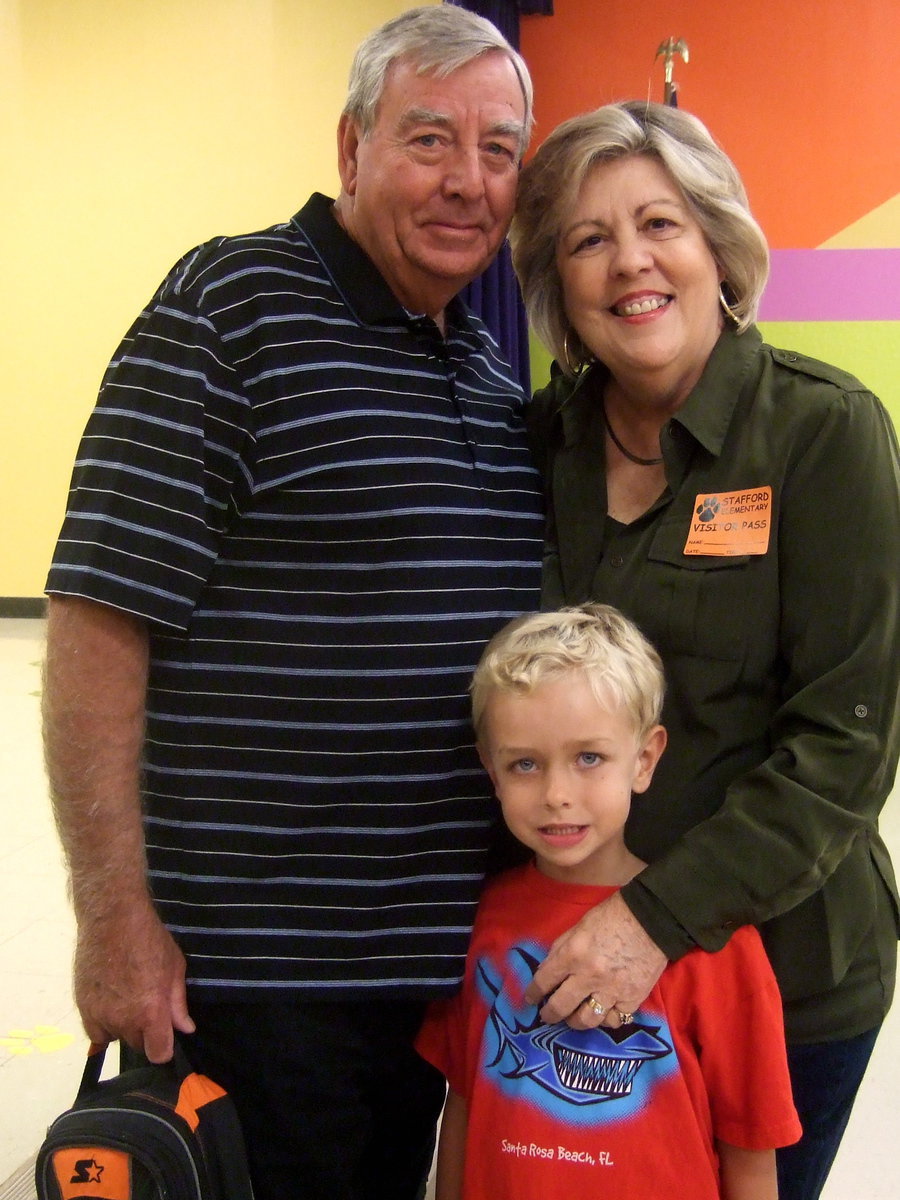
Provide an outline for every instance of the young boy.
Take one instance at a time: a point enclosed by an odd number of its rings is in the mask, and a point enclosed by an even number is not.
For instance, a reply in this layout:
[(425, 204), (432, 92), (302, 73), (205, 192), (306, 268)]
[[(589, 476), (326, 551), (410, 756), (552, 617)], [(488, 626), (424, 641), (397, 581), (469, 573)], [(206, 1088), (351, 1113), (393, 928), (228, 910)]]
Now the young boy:
[(472, 682), (473, 717), (481, 755), (512, 833), (534, 853), (534, 862), (496, 877), (486, 888), (476, 921), (461, 995), (431, 1007), (417, 1049), (447, 1076), (450, 1089), (442, 1123), (437, 1175), (437, 1200), (579, 1200), (659, 1200), (681, 1195), (693, 1200), (777, 1200), (774, 1147), (795, 1142), (801, 1133), (789, 1088), (779, 993), (756, 930), (744, 927), (715, 955), (698, 949), (669, 966), (637, 1013), (608, 1012), (590, 996), (585, 1004), (608, 1023), (590, 1030), (541, 1024), (537, 1009), (524, 1003), (523, 992), (553, 940), (645, 866), (625, 846), (624, 829), (632, 793), (646, 790), (667, 739), (659, 720), (664, 686), (660, 658), (631, 622), (609, 606), (590, 605), (522, 618), (503, 629), (487, 647)]

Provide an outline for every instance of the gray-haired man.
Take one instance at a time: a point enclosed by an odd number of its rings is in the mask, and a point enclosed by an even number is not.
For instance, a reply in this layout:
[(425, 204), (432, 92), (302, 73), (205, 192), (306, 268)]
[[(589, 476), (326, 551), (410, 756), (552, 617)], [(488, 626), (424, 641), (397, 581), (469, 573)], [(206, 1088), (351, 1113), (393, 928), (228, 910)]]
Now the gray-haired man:
[(51, 571), (46, 700), (48, 761), (58, 821), (70, 863), (79, 930), (75, 995), (91, 1039), (120, 1038), (156, 1062), (169, 1057), (175, 1030), (198, 1065), (231, 1091), (243, 1117), (257, 1198), (419, 1196), (424, 1186), (444, 1083), (410, 1048), (424, 1003), (459, 982), (494, 809), (468, 731), (466, 685), (484, 641), (512, 615), (537, 606), (542, 528), (537, 486), (522, 434), (522, 395), (485, 330), (454, 297), (492, 259), (506, 233), (532, 116), (525, 65), (488, 22), (449, 5), (409, 11), (373, 34), (359, 49), (339, 133), (341, 192), (336, 203), (315, 195), (292, 221), (252, 235), (214, 239), (182, 258), (126, 337), (108, 371), (76, 465), (67, 515)]

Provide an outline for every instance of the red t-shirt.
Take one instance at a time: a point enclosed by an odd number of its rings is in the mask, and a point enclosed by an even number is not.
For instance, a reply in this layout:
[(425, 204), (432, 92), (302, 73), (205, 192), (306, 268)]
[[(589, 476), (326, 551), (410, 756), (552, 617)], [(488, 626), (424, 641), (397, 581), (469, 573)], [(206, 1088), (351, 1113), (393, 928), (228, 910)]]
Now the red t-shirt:
[(697, 949), (669, 966), (630, 1024), (619, 1030), (574, 1031), (564, 1024), (541, 1025), (535, 1007), (524, 1004), (523, 991), (554, 940), (615, 889), (562, 884), (527, 866), (498, 877), (485, 890), (475, 925), (462, 992), (456, 998), (432, 1004), (417, 1043), (420, 1053), (446, 1075), (451, 1088), (467, 1101), (469, 1115), (464, 1186), (464, 1200), (579, 1200), (652, 1200), (685, 1194), (692, 1200), (719, 1200), (716, 1139), (749, 1149), (767, 1149), (796, 1142), (801, 1130), (791, 1098), (779, 992), (756, 930), (742, 927), (716, 955)]

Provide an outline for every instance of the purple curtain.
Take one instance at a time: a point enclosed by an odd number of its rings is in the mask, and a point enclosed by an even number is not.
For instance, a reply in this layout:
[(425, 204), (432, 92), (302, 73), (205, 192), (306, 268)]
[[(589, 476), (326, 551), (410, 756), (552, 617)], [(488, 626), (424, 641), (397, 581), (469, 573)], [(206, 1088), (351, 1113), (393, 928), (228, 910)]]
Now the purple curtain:
[[(513, 368), (526, 394), (530, 393), (530, 372), (527, 324), (519, 287), (512, 268), (509, 246), (505, 241), (494, 263), (462, 291), (462, 298), (490, 329)], [(519, 14), (553, 15), (553, 0), (444, 0), (487, 18), (497, 27), (515, 49), (519, 49)]]

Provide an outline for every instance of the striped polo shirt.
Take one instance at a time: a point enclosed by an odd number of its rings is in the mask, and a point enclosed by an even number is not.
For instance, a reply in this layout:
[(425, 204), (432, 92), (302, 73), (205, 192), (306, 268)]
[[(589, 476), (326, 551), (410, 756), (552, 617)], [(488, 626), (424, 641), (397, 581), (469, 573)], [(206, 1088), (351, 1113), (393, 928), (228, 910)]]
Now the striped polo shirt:
[(163, 918), (187, 954), (189, 983), (206, 994), (248, 999), (278, 989), (314, 989), (318, 996), (439, 994), (454, 987), (461, 974), (496, 806), (474, 750), (468, 711), (467, 684), (485, 641), (510, 617), (538, 606), (542, 527), (537, 478), (525, 446), (522, 393), (483, 326), (456, 301), (449, 306), (446, 339), (430, 319), (405, 312), (369, 259), (334, 220), (329, 199), (316, 195), (292, 221), (252, 235), (215, 238), (182, 258), (129, 332), (111, 363), (83, 438), (47, 591), (90, 598), (147, 619), (151, 654), (144, 788), (150, 884)]

